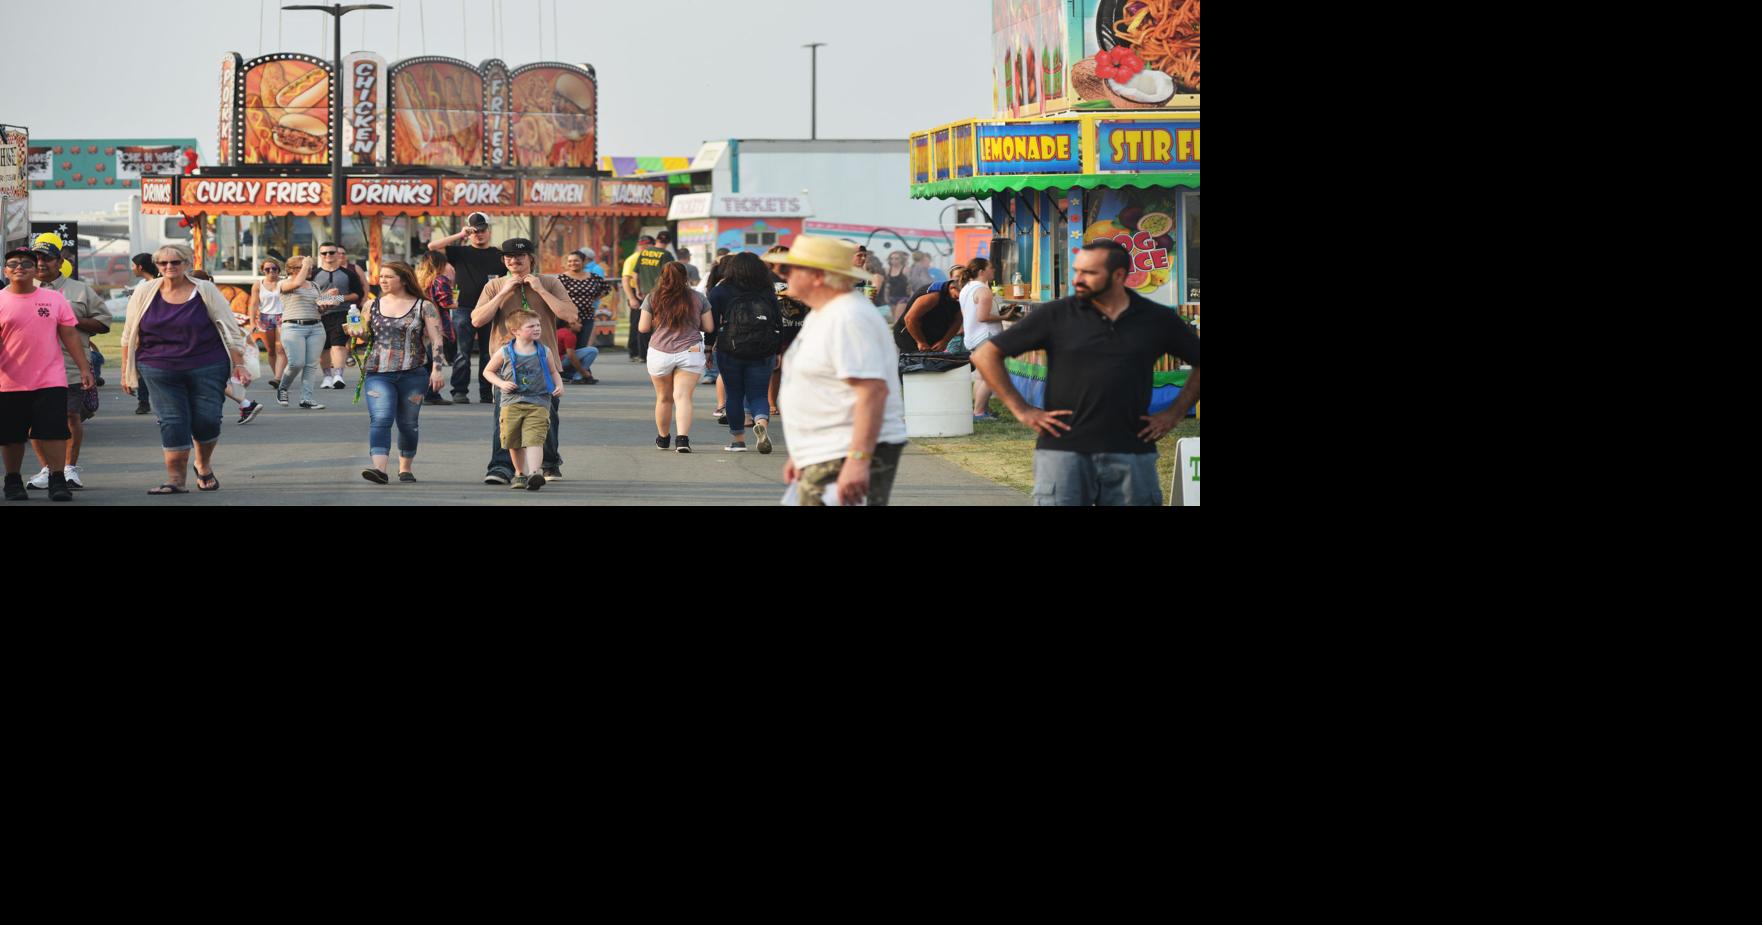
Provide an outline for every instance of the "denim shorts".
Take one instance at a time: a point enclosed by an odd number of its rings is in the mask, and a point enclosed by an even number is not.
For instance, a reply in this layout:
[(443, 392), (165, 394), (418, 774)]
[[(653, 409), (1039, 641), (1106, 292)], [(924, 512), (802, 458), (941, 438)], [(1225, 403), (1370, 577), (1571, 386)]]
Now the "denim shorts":
[(193, 370), (162, 370), (145, 363), (138, 364), (139, 375), (149, 388), (151, 407), (159, 421), (162, 448), (168, 452), (180, 452), (192, 449), (192, 441), (207, 444), (216, 442), (220, 436), (226, 389), (231, 371), (230, 359)]
[(1123, 453), (1085, 453), (1062, 451), (1036, 450), (1034, 456), (1034, 475), (1033, 504), (1040, 506), (1162, 506), (1163, 496), (1157, 473), (1157, 454), (1153, 452), (1139, 454)]

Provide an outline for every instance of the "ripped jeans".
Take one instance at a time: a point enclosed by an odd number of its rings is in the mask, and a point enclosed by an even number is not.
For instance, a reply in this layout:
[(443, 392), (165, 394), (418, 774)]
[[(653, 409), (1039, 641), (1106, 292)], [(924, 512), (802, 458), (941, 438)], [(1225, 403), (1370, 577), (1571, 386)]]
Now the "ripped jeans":
[(428, 367), (419, 367), (406, 371), (394, 373), (371, 373), (366, 375), (364, 394), (370, 415), (370, 456), (388, 456), (392, 425), (395, 418), (399, 432), (398, 443), (399, 456), (406, 459), (415, 457), (418, 444), (420, 411), (429, 386), (430, 371)]

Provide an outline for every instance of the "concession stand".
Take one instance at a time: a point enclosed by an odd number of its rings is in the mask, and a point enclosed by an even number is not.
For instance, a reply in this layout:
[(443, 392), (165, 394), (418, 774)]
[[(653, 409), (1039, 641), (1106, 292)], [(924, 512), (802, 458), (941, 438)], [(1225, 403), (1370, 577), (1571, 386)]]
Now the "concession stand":
[[(145, 176), (141, 181), (143, 213), (181, 216), (193, 229), (198, 264), (223, 281), (247, 281), (272, 249), (283, 257), (314, 253), (320, 241), (336, 240), (374, 276), (383, 260), (411, 260), (427, 249), (428, 241), (456, 233), (471, 212), (490, 215), (493, 241), (525, 236), (539, 245), (539, 271), (560, 272), (565, 254), (585, 246), (601, 250), (603, 265), (617, 266), (619, 242), (644, 220), (664, 219), (669, 207), (667, 180), (614, 179), (597, 169), (597, 79), (592, 67), (546, 61), (513, 68), (496, 59), (476, 65), (450, 58), (422, 57), (390, 64), (374, 53), (356, 52), (343, 59), (344, 81), (332, 81), (329, 63), (307, 55), (274, 53), (248, 61), (233, 53), (221, 65), (218, 162), (185, 176)], [(328, 228), (332, 193), (329, 157), (343, 158), (342, 223), (340, 234)], [(340, 82), (346, 124), (330, 125), (331, 97)]]
[[(989, 219), (999, 305), (1031, 311), (1038, 305), (1071, 295), (1071, 267), (1080, 247), (1096, 240), (1115, 239), (1131, 253), (1132, 267), (1125, 284), (1150, 300), (1176, 309), (1198, 329), (1200, 309), (1200, 130), (1198, 52), (1198, 0), (1075, 0), (993, 0), (995, 118), (958, 121), (911, 135), (911, 197), (921, 199), (979, 199)], [(1012, 380), (1028, 401), (1040, 406), (1046, 375), (1044, 355), (1030, 354), (1007, 361)], [(1157, 367), (1151, 412), (1168, 407), (1185, 384), (1189, 372), (1167, 356)]]

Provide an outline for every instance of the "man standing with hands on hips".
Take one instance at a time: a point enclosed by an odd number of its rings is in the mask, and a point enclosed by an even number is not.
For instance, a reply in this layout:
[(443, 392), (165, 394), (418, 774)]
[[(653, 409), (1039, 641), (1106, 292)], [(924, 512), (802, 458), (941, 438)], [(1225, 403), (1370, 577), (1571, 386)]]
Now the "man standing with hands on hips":
[[(1131, 267), (1129, 251), (1109, 239), (1083, 246), (1073, 264), (1075, 297), (1047, 303), (973, 351), (972, 362), (1017, 420), (1041, 433), (1036, 445), (1034, 503), (1038, 506), (1161, 506), (1163, 498), (1156, 467), (1156, 442), (1176, 427), (1200, 398), (1200, 345), (1198, 336), (1172, 308), (1151, 302), (1124, 286)], [(1047, 355), (1046, 411), (1029, 406), (1010, 381), (1004, 358), (1044, 349)], [(1154, 416), (1147, 413), (1152, 396), (1155, 364), (1167, 353), (1191, 364), (1189, 380), (1170, 408)]]
[[(856, 248), (846, 241), (800, 234), (788, 252), (769, 254), (760, 259), (783, 267), (791, 295), (812, 309), (783, 359), (781, 402), (790, 411), (783, 421), (790, 457), (784, 471), (785, 483), (799, 482), (798, 495), (801, 506), (852, 505), (887, 506), (906, 439), (898, 356), (887, 322), (866, 298), (853, 292), (855, 284), (869, 275), (853, 266)], [(836, 503), (825, 497), (834, 484)]]
[(488, 365), (490, 351), (488, 327), (474, 328), (470, 319), (487, 284), (505, 273), (501, 252), (490, 244), (489, 216), (478, 211), (468, 216), (466, 228), (458, 234), (431, 240), (428, 249), (444, 253), (454, 268), (459, 288), (459, 303), (452, 313), (457, 340), (457, 350), (451, 382), (452, 401), (457, 404), (469, 404), (472, 348), (475, 341), (479, 357), (478, 393), (480, 402), (495, 406), (490, 385), (481, 375), (481, 370)]
[[(541, 342), (554, 356), (559, 356), (556, 334), (559, 318), (565, 323), (577, 323), (579, 313), (568, 293), (556, 277), (535, 274), (536, 246), (529, 239), (515, 238), (503, 242), (500, 252), (506, 275), (485, 285), (468, 322), (487, 334), (487, 353), (494, 354), (514, 337), (507, 323), (511, 315), (524, 309), (538, 315), (543, 330)], [(492, 399), (492, 450), (484, 484), (509, 485), (514, 475), (512, 457), (501, 441), (499, 410)], [(550, 397), (550, 424), (544, 447), (542, 474), (547, 482), (561, 481), (559, 396)], [(555, 370), (553, 374), (560, 382), (563, 371)]]

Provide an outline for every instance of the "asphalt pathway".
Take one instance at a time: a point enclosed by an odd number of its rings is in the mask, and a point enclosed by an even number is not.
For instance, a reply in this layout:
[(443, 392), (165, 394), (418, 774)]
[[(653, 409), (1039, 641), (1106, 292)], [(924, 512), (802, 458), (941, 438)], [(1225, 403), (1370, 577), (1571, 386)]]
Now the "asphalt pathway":
[[(608, 350), (593, 369), (601, 384), (567, 387), (560, 414), (564, 479), (534, 493), (481, 484), (488, 460), (492, 411), (481, 404), (425, 407), (421, 417), (421, 441), (414, 469), (418, 483), (396, 482), (381, 487), (363, 480), (369, 427), (365, 404), (353, 404), (357, 369), (348, 368), (349, 390), (316, 392), (326, 410), (308, 411), (277, 405), (265, 381), (251, 387), (251, 398), (269, 403), (251, 424), (240, 426), (231, 401), (215, 458), (221, 491), (200, 494), (191, 475), (186, 496), (150, 497), (144, 492), (165, 480), (155, 417), (134, 415), (135, 399), (121, 394), (119, 365), (107, 363), (100, 413), (88, 422), (81, 464), (87, 489), (76, 493), (75, 505), (511, 505), (776, 505), (785, 490), (781, 475), (787, 452), (782, 418), (773, 419), (774, 454), (726, 453), (729, 431), (713, 422), (714, 385), (700, 385), (694, 395), (693, 454), (654, 449), (653, 390), (645, 370), (620, 351)], [(895, 506), (1027, 505), (1029, 498), (908, 445), (892, 499)], [(27, 479), (41, 466), (27, 451), (24, 470)], [(32, 504), (48, 503), (43, 492), (32, 491)]]

